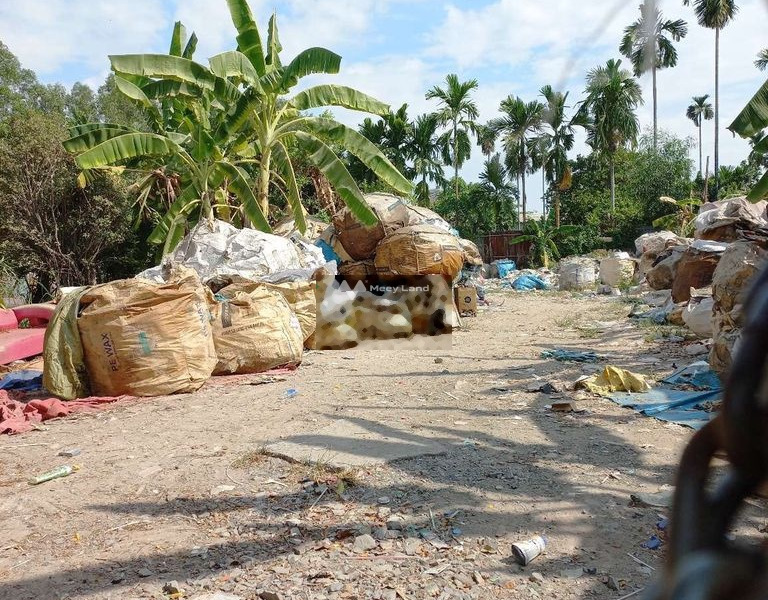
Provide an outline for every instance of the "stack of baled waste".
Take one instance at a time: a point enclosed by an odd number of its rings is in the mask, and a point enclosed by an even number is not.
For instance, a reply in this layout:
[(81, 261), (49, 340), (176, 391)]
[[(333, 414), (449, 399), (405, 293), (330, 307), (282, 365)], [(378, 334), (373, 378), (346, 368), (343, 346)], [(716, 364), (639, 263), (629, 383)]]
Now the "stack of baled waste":
[(742, 305), (750, 280), (766, 261), (768, 242), (768, 202), (751, 203), (744, 196), (702, 205), (695, 222), (694, 239), (681, 238), (670, 232), (647, 233), (636, 240), (641, 272), (649, 286), (655, 290), (669, 290), (671, 300), (667, 307), (671, 315), (681, 315), (683, 322), (701, 338), (711, 338), (710, 363), (713, 370), (722, 376), (726, 375), (743, 323)]

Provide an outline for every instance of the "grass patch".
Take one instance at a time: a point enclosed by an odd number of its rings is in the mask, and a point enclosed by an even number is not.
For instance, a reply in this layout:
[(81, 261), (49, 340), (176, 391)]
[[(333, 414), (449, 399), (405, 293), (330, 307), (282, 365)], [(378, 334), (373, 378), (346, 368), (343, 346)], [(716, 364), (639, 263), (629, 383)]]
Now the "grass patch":
[(243, 469), (262, 462), (267, 458), (268, 454), (266, 448), (262, 446), (252, 451), (247, 452), (231, 463), (232, 468)]

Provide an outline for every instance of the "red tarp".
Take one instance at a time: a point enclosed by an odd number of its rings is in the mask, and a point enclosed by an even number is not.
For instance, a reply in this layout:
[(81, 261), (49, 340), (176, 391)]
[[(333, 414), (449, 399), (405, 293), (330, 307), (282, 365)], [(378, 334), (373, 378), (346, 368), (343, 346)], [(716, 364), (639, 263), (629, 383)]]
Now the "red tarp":
[(96, 410), (109, 403), (130, 397), (92, 397), (69, 401), (63, 401), (57, 398), (37, 398), (25, 402), (18, 399), (27, 395), (23, 394), (14, 394), (0, 389), (0, 434), (12, 434), (25, 432), (34, 428), (34, 424), (50, 419), (65, 416), (71, 413)]

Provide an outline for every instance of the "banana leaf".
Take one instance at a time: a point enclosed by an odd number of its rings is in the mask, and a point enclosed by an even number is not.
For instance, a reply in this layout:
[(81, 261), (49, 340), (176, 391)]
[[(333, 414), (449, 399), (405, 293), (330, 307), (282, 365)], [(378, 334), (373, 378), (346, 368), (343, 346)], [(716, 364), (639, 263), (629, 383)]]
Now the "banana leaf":
[(301, 201), (295, 174), (288, 151), (279, 140), (272, 148), (272, 154), (273, 162), (277, 170), (282, 176), (286, 190), (286, 197), (292, 209), (296, 226), (300, 233), (304, 234), (306, 230), (305, 212)]
[(238, 33), (237, 38), (238, 46), (238, 50), (247, 56), (253, 66), (260, 77), (266, 73), (266, 65), (263, 46), (259, 32), (250, 9), (246, 0), (226, 0), (232, 21)]
[(388, 114), (390, 109), (388, 105), (350, 87), (327, 84), (313, 87), (298, 93), (289, 101), (288, 106), (299, 110), (306, 110), (331, 106), (338, 106), (382, 116)]
[(209, 59), (211, 71), (217, 76), (222, 78), (235, 77), (243, 80), (252, 86), (259, 88), (259, 76), (247, 56), (238, 51), (229, 51), (214, 56)]
[(325, 143), (308, 133), (296, 131), (295, 136), (299, 145), (308, 155), (308, 160), (317, 167), (327, 178), (337, 193), (358, 221), (364, 225), (370, 226), (378, 223), (378, 218), (365, 201), (355, 181), (349, 173), (343, 163)]
[(176, 144), (166, 137), (149, 133), (127, 133), (109, 139), (93, 147), (76, 157), (76, 164), (82, 169), (96, 168), (115, 164), (124, 160), (141, 156), (178, 154), (187, 161), (191, 161), (188, 155)]
[(746, 138), (757, 134), (768, 126), (768, 81), (766, 81), (734, 120), (728, 128), (732, 132)]
[(243, 169), (225, 161), (220, 161), (214, 164), (218, 170), (225, 175), (229, 182), (228, 189), (237, 196), (241, 203), (245, 214), (254, 226), (260, 230), (269, 233), (273, 232), (248, 182), (247, 175)]
[(327, 74), (335, 74), (339, 72), (341, 60), (340, 56), (326, 49), (318, 47), (314, 47), (305, 50), (298, 54), (284, 70), (281, 85), (282, 89), (289, 89), (297, 84), (299, 79), (310, 74), (322, 73)]

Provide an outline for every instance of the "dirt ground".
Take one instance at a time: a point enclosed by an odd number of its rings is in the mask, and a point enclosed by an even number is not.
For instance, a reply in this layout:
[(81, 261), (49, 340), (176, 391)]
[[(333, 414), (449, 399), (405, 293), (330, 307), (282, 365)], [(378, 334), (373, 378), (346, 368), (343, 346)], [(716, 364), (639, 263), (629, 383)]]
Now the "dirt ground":
[[(40, 431), (0, 439), (0, 599), (142, 599), (155, 598), (299, 600), (461, 598), (621, 598), (651, 584), (665, 551), (642, 548), (667, 510), (631, 503), (630, 494), (657, 492), (672, 483), (679, 452), (693, 432), (618, 407), (608, 400), (571, 390), (574, 380), (601, 367), (540, 359), (541, 350), (558, 347), (594, 350), (608, 357), (608, 363), (660, 377), (693, 360), (684, 351), (685, 342), (656, 340), (657, 330), (636, 327), (625, 317), (632, 307), (619, 299), (546, 293), (495, 292), (478, 318), (466, 318), (449, 349), (388, 348), (308, 353), (299, 370), (266, 383), (258, 376), (216, 379), (195, 394), (121, 402), (96, 413), (48, 422)], [(526, 568), (515, 564), (510, 543), (539, 534), (548, 537), (547, 551)], [(548, 406), (560, 396), (527, 391), (534, 382), (551, 382), (577, 403), (577, 413), (555, 413)], [(68, 462), (81, 465), (74, 475), (38, 486), (27, 485), (28, 477)], [(765, 523), (765, 508), (750, 506), (736, 533), (757, 538)], [(290, 462), (274, 447), (311, 448), (313, 462)], [(71, 460), (56, 456), (64, 448), (79, 448), (82, 454)], [(332, 468), (340, 456), (354, 458), (343, 471)]]

